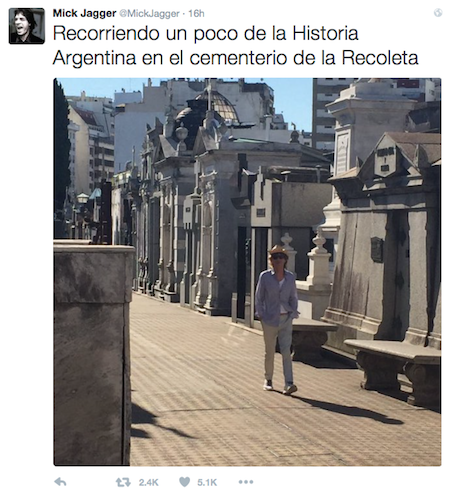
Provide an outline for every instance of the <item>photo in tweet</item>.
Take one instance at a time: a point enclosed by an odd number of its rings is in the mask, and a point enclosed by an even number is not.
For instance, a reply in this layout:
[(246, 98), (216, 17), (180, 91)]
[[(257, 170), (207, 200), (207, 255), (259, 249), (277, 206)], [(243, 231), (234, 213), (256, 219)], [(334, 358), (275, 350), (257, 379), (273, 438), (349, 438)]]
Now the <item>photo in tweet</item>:
[(143, 90), (128, 90), (120, 85), (139, 86), (133, 80), (61, 78), (54, 81), (55, 210), (54, 465), (213, 466), (440, 466), (440, 374), (441, 352), (440, 230), (441, 80), (430, 78), (354, 78), (270, 79), (172, 78), (140, 81)]

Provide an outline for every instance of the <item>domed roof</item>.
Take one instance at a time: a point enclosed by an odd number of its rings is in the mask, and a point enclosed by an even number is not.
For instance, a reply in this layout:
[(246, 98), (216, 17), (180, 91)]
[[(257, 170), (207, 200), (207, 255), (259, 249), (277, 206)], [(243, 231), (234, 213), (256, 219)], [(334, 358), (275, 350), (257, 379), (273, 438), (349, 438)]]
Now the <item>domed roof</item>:
[(207, 109), (207, 102), (202, 100), (197, 100), (188, 100), (188, 107), (179, 112), (175, 119), (172, 137), (177, 140), (176, 133), (176, 129), (182, 124), (188, 131), (188, 135), (184, 142), (189, 150), (193, 148), (198, 129), (202, 124), (205, 118)]
[[(188, 100), (188, 106), (180, 111), (175, 118), (174, 127), (172, 137), (176, 138), (176, 129), (182, 124), (189, 131), (185, 143), (190, 151), (193, 147), (198, 129), (202, 126), (207, 114), (209, 95), (209, 89), (207, 88), (193, 100)], [(229, 100), (217, 91), (213, 89), (211, 90), (211, 98), (212, 108), (214, 112), (214, 119), (220, 124), (223, 122), (231, 122), (235, 124), (239, 124), (239, 119), (236, 110)]]
[[(234, 123), (239, 123), (239, 119), (236, 111), (234, 107), (230, 101), (216, 90), (211, 90), (211, 99), (213, 110), (219, 114), (225, 121), (231, 121)], [(204, 100), (208, 101), (209, 97), (209, 92), (207, 88), (194, 99), (199, 100)]]

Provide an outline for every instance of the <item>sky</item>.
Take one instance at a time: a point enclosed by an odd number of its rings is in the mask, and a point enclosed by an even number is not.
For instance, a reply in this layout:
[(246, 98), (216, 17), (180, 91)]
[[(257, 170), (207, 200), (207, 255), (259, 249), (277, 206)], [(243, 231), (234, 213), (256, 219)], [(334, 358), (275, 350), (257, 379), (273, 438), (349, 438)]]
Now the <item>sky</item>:
[[(274, 91), (275, 98), (274, 103), (276, 113), (283, 113), (285, 122), (292, 128), (291, 122), (296, 125), (297, 130), (312, 131), (312, 79), (302, 78), (246, 78), (245, 81), (251, 83), (264, 82), (270, 86)], [(121, 92), (123, 87), (127, 92), (138, 91), (142, 92), (143, 84), (147, 84), (148, 78), (59, 78), (66, 96), (79, 96), (84, 89), (87, 96), (105, 97), (114, 98), (114, 92)], [(159, 86), (160, 79), (152, 78), (152, 85)]]

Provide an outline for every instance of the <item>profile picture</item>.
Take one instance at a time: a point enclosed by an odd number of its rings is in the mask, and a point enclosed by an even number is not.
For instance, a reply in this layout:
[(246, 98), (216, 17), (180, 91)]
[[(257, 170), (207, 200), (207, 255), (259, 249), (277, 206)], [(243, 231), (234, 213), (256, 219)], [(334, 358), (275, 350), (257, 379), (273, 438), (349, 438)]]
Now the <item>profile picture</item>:
[(9, 8), (9, 44), (42, 44), (45, 40), (44, 17), (44, 9), (40, 8)]

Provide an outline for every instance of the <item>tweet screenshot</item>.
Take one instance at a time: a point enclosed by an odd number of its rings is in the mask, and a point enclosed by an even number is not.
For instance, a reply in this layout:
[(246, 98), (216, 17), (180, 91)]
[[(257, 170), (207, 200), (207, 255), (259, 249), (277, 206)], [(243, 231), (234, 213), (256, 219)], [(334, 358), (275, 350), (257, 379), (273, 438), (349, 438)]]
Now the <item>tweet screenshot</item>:
[(447, 207), (441, 189), (442, 141), (443, 108), (442, 89), (448, 78), (447, 58), (450, 9), (444, 0), (420, 1), (246, 3), (233, 0), (216, 5), (206, 1), (57, 3), (44, 0), (31, 7), (3, 6), (3, 89), (6, 123), (2, 202), (4, 214), (2, 295), (4, 309), (2, 374), (2, 443), (6, 456), (4, 494), (26, 493), (28, 488), (56, 494), (173, 493), (346, 495), (350, 493), (444, 493), (448, 458), (441, 358), (442, 298), (441, 227)]

